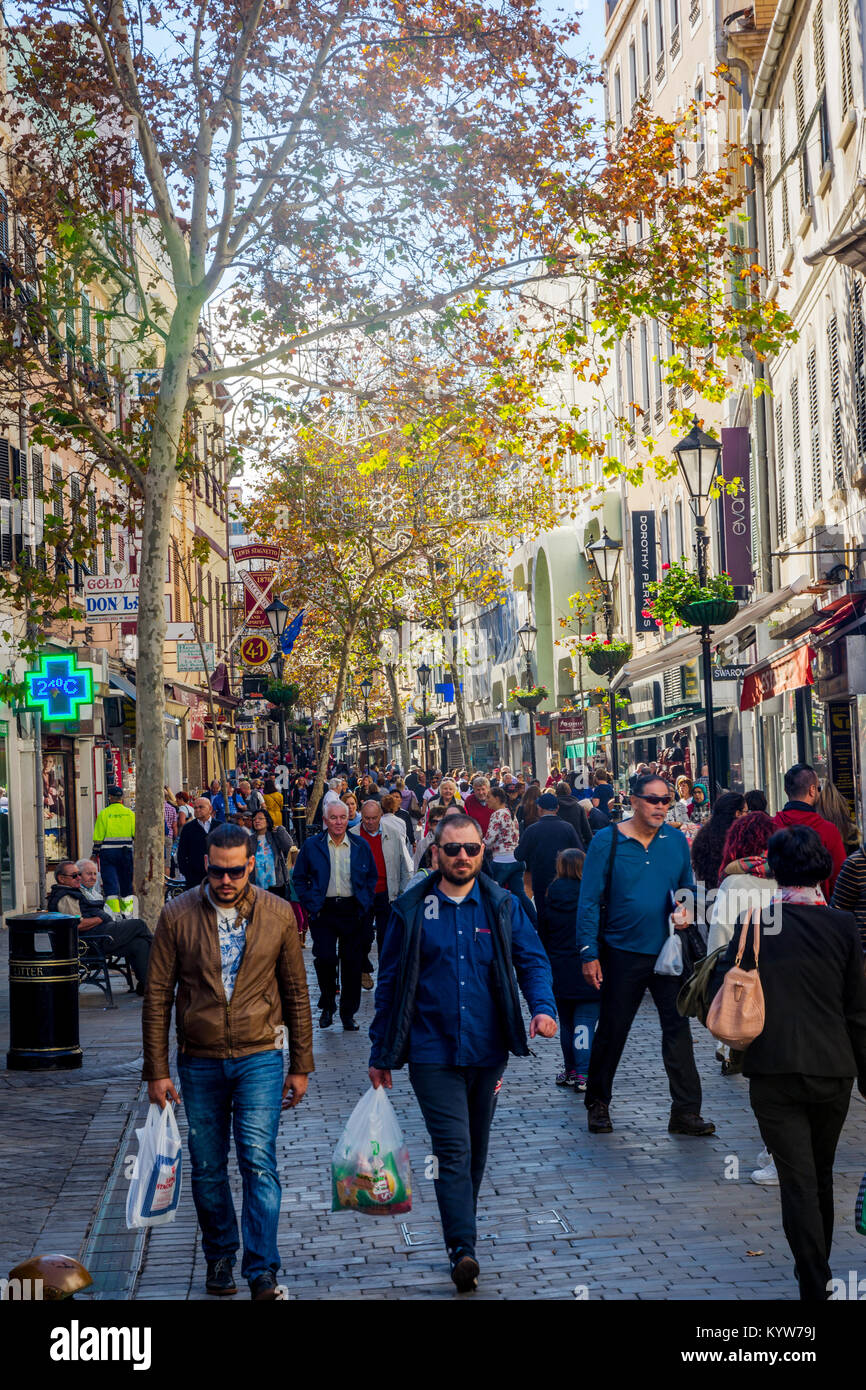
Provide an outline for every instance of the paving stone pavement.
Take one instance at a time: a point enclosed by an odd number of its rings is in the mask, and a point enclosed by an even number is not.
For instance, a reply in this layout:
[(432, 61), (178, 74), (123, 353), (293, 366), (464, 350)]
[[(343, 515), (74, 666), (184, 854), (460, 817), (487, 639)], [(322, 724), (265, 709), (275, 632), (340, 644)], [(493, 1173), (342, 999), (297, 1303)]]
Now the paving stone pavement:
[[(778, 1189), (759, 1187), (748, 1179), (762, 1147), (743, 1078), (722, 1078), (708, 1033), (693, 1024), (698, 1062), (705, 1085), (704, 1114), (718, 1125), (711, 1140), (668, 1135), (669, 1101), (655, 1010), (647, 998), (639, 1013), (619, 1071), (612, 1112), (616, 1131), (610, 1136), (588, 1135), (582, 1096), (552, 1084), (560, 1056), (558, 1043), (535, 1039), (531, 1058), (509, 1060), (492, 1133), (488, 1168), (479, 1203), (480, 1299), (795, 1299), (791, 1256), (781, 1229)], [(441, 1300), (458, 1297), (448, 1276), (432, 1182), (423, 1177), (430, 1143), (404, 1071), (394, 1074), (393, 1101), (408, 1141), (413, 1169), (413, 1212), (402, 1219), (330, 1212), (329, 1158), (353, 1106), (365, 1088), (372, 995), (364, 994), (358, 1034), (315, 1030), (316, 1069), (305, 1102), (282, 1120), (278, 1145), (283, 1196), (278, 1245), (284, 1262), (280, 1277), (290, 1299), (388, 1298)], [(188, 1186), (174, 1224), (149, 1231), (144, 1264), (133, 1296), (138, 1299), (203, 1299), (204, 1265)], [(834, 1274), (866, 1268), (863, 1243), (853, 1227), (854, 1200), (866, 1161), (866, 1106), (855, 1099), (840, 1143), (836, 1171), (837, 1234), (833, 1260)], [(235, 1170), (232, 1189), (240, 1212), (240, 1182)]]
[[(614, 1135), (589, 1136), (581, 1097), (553, 1085), (559, 1054), (558, 1043), (535, 1040), (532, 1057), (509, 1062), (494, 1125), (479, 1217), (482, 1299), (794, 1299), (797, 1293), (779, 1213), (778, 1189), (757, 1187), (748, 1180), (761, 1145), (742, 1078), (722, 1078), (708, 1034), (693, 1025), (698, 1060), (705, 1087), (704, 1114), (718, 1125), (713, 1139), (693, 1140), (667, 1135), (668, 1102), (655, 1012), (649, 999), (641, 1008), (621, 1064), (612, 1108)], [(204, 1267), (187, 1177), (176, 1222), (148, 1232), (144, 1242), (124, 1228), (122, 1167), (136, 1119), (146, 1111), (140, 1085), (140, 1002), (120, 994), (116, 1012), (103, 1011), (101, 996), (90, 990), (82, 995), (81, 1037), (86, 1059), (81, 1072), (33, 1075), (0, 1071), (0, 1275), (36, 1249), (86, 1254), (96, 1275), (94, 1297), (179, 1300), (203, 1298)], [(448, 1278), (432, 1182), (423, 1176), (430, 1145), (405, 1072), (395, 1073), (392, 1097), (409, 1144), (413, 1168), (413, 1210), (405, 1219), (330, 1212), (329, 1158), (346, 1119), (365, 1087), (372, 995), (364, 994), (358, 1034), (315, 1030), (317, 1070), (302, 1106), (282, 1118), (279, 1146), (283, 1198), (279, 1243), (284, 1262), (280, 1277), (290, 1299), (389, 1298), (438, 1300), (457, 1297)], [(854, 1099), (837, 1155), (834, 1275), (866, 1274), (862, 1239), (853, 1231), (853, 1203), (866, 1160), (866, 1106)], [(240, 1210), (240, 1182), (232, 1159), (234, 1197)], [(6, 1047), (5, 1020), (0, 1015), (0, 1046)]]

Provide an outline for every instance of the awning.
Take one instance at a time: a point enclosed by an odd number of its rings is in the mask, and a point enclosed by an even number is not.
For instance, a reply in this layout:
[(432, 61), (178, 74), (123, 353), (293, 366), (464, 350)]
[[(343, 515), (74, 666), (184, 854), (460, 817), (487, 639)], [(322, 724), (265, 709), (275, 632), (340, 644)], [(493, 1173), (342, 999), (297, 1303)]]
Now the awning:
[(812, 664), (815, 652), (807, 641), (784, 649), (770, 658), (755, 665), (744, 673), (740, 704), (741, 712), (751, 709), (764, 701), (784, 692), (797, 689), (814, 683)]
[(409, 730), (407, 734), (408, 739), (422, 739), (425, 733), (430, 734), (438, 730), (446, 725), (451, 725), (455, 716), (447, 716), (442, 718), (437, 719), (436, 722), (426, 728), (420, 727)]
[[(578, 760), (584, 756), (584, 742), (582, 738), (578, 740), (566, 742), (565, 747), (565, 753), (566, 757)], [(586, 741), (586, 756), (594, 756), (598, 743), (598, 737), (589, 737)]]
[(128, 678), (112, 670), (109, 670), (109, 685), (120, 691), (125, 696), (134, 702), (136, 699), (136, 687)]
[[(646, 680), (676, 666), (683, 665), (700, 654), (700, 634), (698, 630), (691, 630), (663, 646), (632, 659), (624, 665), (611, 682), (611, 688), (616, 690), (637, 680)], [(809, 576), (804, 575), (797, 578), (794, 582), (744, 605), (730, 622), (713, 630), (712, 640), (713, 647), (766, 618), (810, 585), (812, 581)]]
[(701, 706), (690, 706), (628, 726), (617, 725), (618, 738), (624, 735), (633, 735), (652, 728), (656, 732), (664, 732), (662, 726), (677, 727), (701, 721), (705, 718), (705, 712)]
[(828, 241), (816, 251), (803, 257), (807, 265), (814, 265), (825, 259), (831, 258), (862, 273), (866, 273), (866, 220), (862, 220), (847, 232)]

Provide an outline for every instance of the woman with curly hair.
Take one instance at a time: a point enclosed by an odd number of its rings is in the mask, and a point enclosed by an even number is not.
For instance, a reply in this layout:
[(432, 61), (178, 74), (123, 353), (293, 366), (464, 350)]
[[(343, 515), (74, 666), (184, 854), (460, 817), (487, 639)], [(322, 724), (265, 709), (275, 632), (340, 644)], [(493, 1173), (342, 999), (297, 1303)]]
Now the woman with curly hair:
[(764, 908), (770, 904), (776, 885), (767, 870), (767, 845), (777, 828), (770, 816), (758, 810), (736, 817), (729, 830), (722, 850), (722, 869), (719, 887), (708, 916), (710, 931), (707, 946), (708, 954), (730, 941), (738, 922), (742, 921), (745, 912), (750, 906)]
[(701, 828), (692, 842), (691, 850), (693, 870), (697, 881), (704, 884), (707, 890), (718, 886), (722, 865), (722, 856), (727, 834), (735, 819), (746, 814), (746, 807), (744, 795), (726, 791), (718, 798), (709, 820)]

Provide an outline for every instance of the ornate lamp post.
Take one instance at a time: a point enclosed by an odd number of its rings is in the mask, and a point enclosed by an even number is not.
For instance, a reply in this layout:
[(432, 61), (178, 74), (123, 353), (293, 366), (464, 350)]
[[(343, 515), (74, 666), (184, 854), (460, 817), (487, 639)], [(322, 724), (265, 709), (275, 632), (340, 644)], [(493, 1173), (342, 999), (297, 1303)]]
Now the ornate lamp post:
[[(613, 607), (614, 584), (622, 549), (622, 542), (611, 538), (604, 527), (601, 538), (587, 547), (587, 552), (594, 564), (602, 590), (603, 613), (606, 635), (609, 641), (613, 638)], [(615, 783), (619, 774), (616, 717), (616, 696), (611, 687), (612, 672), (608, 672), (609, 692), (609, 713), (611, 729), (611, 770)]]
[[(689, 495), (695, 526), (695, 547), (699, 584), (703, 588), (707, 579), (707, 555), (709, 540), (705, 519), (710, 500), (710, 494), (717, 477), (722, 454), (721, 444), (701, 430), (695, 416), (692, 428), (687, 435), (674, 446), (672, 451), (676, 458)], [(710, 805), (715, 803), (717, 782), (713, 708), (712, 666), (710, 640), (710, 623), (703, 620), (700, 624), (701, 658), (707, 740), (707, 758)]]
[(370, 728), (369, 721), (368, 702), (370, 694), (372, 690), (372, 683), (367, 676), (360, 684), (364, 707), (365, 744), (366, 746), (366, 771), (369, 776), (370, 769), (370, 755), (369, 734)]
[[(517, 629), (517, 633), (525, 659), (525, 678), (528, 690), (532, 687), (533, 676), (532, 674), (531, 655), (534, 649), (537, 636), (537, 629), (533, 624), (529, 616), (524, 623)], [(537, 766), (535, 742), (535, 711), (530, 708), (530, 749), (532, 774), (533, 780), (537, 780)]]
[[(285, 724), (285, 711), (282, 701), (277, 702), (278, 711), (279, 745), (281, 762), (285, 763), (286, 751)], [(268, 665), (275, 681), (280, 682), (283, 675), (284, 659), (282, 653), (278, 651), (270, 658)]]
[(416, 671), (422, 695), (422, 711), (424, 754), (424, 768), (426, 773), (429, 766), (429, 745), (427, 721), (427, 693), (432, 673), (432, 669), (423, 659)]

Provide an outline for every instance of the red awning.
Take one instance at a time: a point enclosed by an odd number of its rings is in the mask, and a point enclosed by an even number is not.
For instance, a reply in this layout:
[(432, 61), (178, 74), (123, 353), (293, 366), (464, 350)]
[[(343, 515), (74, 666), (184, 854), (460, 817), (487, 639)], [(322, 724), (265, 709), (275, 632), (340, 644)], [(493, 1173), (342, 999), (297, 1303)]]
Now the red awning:
[(766, 700), (786, 691), (797, 689), (814, 683), (812, 664), (815, 654), (811, 646), (805, 643), (762, 664), (744, 675), (740, 704), (741, 712), (751, 709)]
[(836, 606), (823, 611), (823, 615), (819, 615), (821, 619), (809, 629), (813, 635), (818, 636), (828, 633), (855, 617), (859, 609), (851, 598), (847, 598)]

